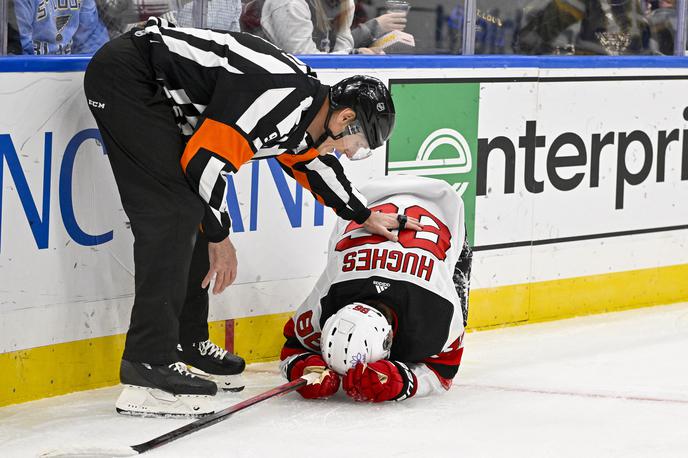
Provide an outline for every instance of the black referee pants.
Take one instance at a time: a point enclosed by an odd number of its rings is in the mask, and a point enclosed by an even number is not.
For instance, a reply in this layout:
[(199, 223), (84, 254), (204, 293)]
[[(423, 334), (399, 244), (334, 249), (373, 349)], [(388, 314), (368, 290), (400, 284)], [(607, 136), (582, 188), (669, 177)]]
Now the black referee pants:
[(159, 365), (178, 361), (175, 351), (178, 343), (182, 345), (208, 339), (208, 290), (201, 288), (201, 281), (209, 270), (208, 241), (198, 229), (205, 212), (205, 204), (187, 182), (180, 165), (184, 142), (174, 118), (172, 110), (145, 59), (127, 34), (106, 44), (93, 56), (85, 73), (84, 86), (90, 109), (97, 122), (134, 237), (135, 296), (123, 359)]

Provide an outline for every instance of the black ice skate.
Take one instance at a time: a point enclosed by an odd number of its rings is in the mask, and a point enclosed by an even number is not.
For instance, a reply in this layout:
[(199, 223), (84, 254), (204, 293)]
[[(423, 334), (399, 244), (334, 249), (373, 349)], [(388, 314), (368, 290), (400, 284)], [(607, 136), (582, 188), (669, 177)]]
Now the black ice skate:
[(181, 360), (190, 366), (189, 370), (195, 375), (211, 380), (216, 383), (219, 388), (225, 391), (232, 391), (234, 392), (243, 390), (245, 385), (240, 374), (245, 370), (245, 362), (242, 358), (231, 353), (208, 340), (196, 343), (183, 347), (178, 344), (178, 354)]
[(138, 416), (153, 417), (190, 417), (197, 418), (214, 412), (212, 405), (213, 396), (217, 393), (217, 386), (213, 382), (191, 374), (184, 363), (178, 362), (173, 364), (156, 366), (145, 363), (122, 360), (120, 371), (120, 381), (125, 387), (116, 403), (116, 409), (118, 413)]

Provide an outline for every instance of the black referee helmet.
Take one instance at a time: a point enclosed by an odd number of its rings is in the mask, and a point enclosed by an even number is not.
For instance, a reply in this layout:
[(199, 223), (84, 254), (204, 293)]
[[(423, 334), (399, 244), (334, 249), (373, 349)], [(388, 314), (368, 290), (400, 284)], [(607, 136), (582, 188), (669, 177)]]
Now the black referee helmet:
[(390, 92), (384, 83), (377, 78), (361, 75), (346, 78), (331, 87), (329, 94), (330, 109), (335, 110), (345, 108), (351, 108), (356, 113), (357, 119), (361, 124), (371, 149), (379, 148), (390, 137), (395, 125), (395, 110)]

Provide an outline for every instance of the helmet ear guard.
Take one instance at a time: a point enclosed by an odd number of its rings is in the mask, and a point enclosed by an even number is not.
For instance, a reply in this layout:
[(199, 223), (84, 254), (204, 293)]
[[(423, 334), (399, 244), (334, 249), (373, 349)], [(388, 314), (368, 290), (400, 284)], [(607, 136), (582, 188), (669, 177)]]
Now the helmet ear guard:
[(392, 326), (380, 311), (366, 304), (358, 303), (353, 303), (344, 307), (328, 318), (323, 327), (321, 337), (321, 350), (323, 358), (330, 368), (341, 375), (360, 363), (371, 363), (389, 357), (393, 337)]

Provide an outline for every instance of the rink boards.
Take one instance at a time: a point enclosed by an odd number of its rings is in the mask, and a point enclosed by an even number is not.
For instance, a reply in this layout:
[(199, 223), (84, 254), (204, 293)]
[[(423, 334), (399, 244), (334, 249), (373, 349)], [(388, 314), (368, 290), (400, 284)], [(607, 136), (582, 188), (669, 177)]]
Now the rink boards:
[[(366, 73), (389, 82), (399, 114), (394, 138), (368, 161), (342, 164), (356, 185), (386, 174), (409, 173), (444, 179), (461, 192), (466, 206), (468, 231), (475, 249), (469, 323), (471, 329), (561, 318), (584, 314), (688, 300), (688, 103), (681, 100), (688, 87), (688, 70), (670, 59), (673, 68), (662, 68), (659, 60), (638, 61), (633, 68), (584, 68), (600, 62), (571, 60), (578, 68), (555, 68), (548, 59), (493, 62), (475, 59), (441, 68), (426, 59), (416, 63), (391, 58), (378, 62), (390, 68), (319, 68), (320, 78), (331, 83), (349, 74)], [(129, 317), (133, 291), (132, 240), (111, 173), (80, 85), (86, 60), (70, 60), (71, 67), (24, 73), (0, 61), (0, 160), (0, 405), (116, 383), (119, 360)], [(289, 315), (305, 297), (324, 265), (326, 242), (335, 217), (287, 177), (272, 160), (248, 163), (231, 179), (228, 203), (234, 224), (232, 238), (238, 249), (240, 268), (237, 284), (211, 302), (212, 337), (252, 361), (275, 359), (282, 343), (281, 328)], [(317, 67), (351, 66), (351, 62), (376, 63), (372, 60), (344, 60), (309, 59)], [(429, 68), (394, 68), (411, 64)]]

